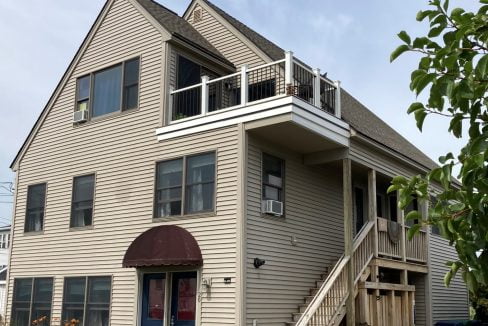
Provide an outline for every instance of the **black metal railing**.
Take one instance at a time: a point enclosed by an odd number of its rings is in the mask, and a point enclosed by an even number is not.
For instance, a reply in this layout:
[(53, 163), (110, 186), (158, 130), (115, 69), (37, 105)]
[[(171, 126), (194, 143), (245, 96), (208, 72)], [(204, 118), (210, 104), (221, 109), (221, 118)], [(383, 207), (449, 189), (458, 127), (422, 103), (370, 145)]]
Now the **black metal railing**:
[(225, 78), (220, 78), (213, 80), (208, 83), (208, 111), (211, 112), (227, 108), (241, 104), (241, 74), (235, 74)]

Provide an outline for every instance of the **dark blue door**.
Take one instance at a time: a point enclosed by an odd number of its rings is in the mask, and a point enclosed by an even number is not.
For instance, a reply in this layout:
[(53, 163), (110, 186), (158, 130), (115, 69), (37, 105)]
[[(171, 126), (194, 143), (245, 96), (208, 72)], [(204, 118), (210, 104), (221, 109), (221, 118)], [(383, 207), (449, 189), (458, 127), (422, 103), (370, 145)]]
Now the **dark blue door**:
[(171, 326), (195, 326), (196, 310), (197, 277), (197, 272), (182, 272), (180, 273), (173, 273), (172, 282), (171, 314)]
[(164, 326), (165, 300), (165, 274), (144, 274), (143, 285), (142, 308), (142, 313), (141, 326)]

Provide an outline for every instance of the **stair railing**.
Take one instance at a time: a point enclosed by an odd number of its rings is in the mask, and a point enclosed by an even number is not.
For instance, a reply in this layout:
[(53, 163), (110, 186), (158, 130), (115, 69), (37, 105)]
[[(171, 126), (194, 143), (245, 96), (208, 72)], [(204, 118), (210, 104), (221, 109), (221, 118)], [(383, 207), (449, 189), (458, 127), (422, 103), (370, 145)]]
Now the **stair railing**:
[(353, 268), (354, 272), (354, 279), (356, 284), (374, 256), (374, 242), (375, 222), (369, 221), (362, 229), (354, 239), (352, 264), (349, 264), (350, 260), (350, 256), (343, 255), (338, 261), (298, 321), (296, 326), (326, 326), (331, 324), (340, 313), (351, 291), (348, 287), (347, 282), (348, 268)]

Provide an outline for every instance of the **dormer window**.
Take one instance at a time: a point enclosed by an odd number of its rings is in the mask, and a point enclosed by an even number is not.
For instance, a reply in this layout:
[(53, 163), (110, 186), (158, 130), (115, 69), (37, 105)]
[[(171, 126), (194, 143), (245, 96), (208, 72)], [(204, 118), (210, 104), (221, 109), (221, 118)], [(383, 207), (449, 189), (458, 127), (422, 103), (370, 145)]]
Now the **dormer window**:
[(140, 58), (135, 58), (97, 72), (81, 77), (77, 79), (76, 111), (90, 111), (90, 117), (94, 118), (128, 110), (133, 109), (138, 107), (139, 88), (139, 72)]

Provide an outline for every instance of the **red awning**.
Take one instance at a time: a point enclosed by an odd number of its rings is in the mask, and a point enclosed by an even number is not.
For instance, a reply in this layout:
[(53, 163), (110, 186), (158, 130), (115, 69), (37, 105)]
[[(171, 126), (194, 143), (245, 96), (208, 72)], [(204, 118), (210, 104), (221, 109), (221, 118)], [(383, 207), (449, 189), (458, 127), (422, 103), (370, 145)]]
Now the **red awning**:
[(200, 249), (197, 242), (191, 234), (186, 230), (177, 226), (159, 226), (150, 229), (139, 235), (131, 244), (127, 250), (123, 260), (123, 267), (140, 267), (163, 266), (199, 266), (203, 265), (203, 261)]

